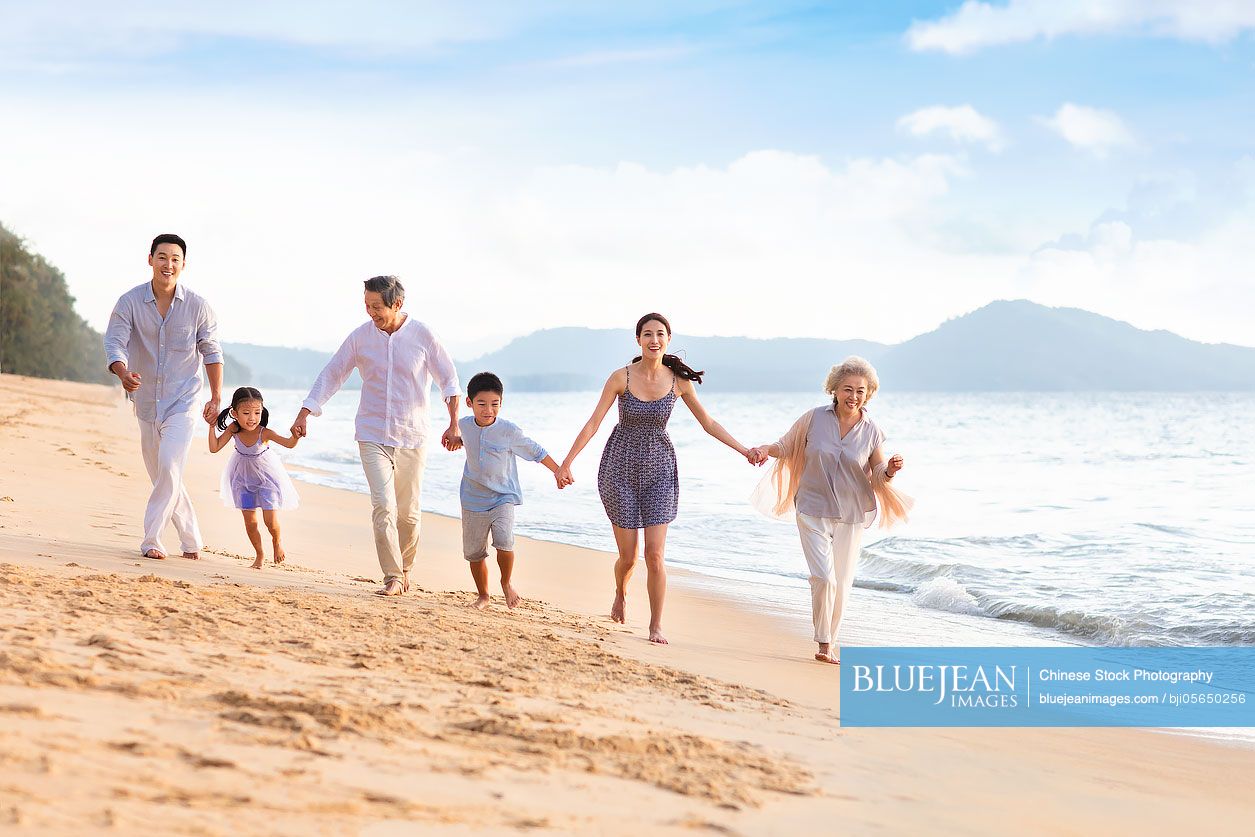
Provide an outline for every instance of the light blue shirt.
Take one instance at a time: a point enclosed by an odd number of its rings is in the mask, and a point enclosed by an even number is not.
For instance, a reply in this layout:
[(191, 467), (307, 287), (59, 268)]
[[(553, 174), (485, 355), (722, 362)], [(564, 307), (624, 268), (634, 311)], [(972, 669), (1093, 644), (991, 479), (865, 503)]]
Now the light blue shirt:
[(487, 427), (480, 427), (472, 416), (460, 418), (459, 425), (466, 456), (466, 461), (460, 491), (461, 506), (467, 511), (484, 512), (508, 503), (518, 505), (522, 503), (515, 456), (539, 463), (548, 455), (543, 447), (523, 434), (515, 424), (500, 418)]
[(176, 285), (174, 298), (164, 320), (159, 314), (151, 281), (125, 292), (115, 306), (103, 338), (107, 366), (122, 360), (129, 370), (141, 374), (141, 387), (128, 395), (140, 420), (161, 422), (178, 413), (194, 411), (202, 385), (201, 365), (224, 362), (218, 341), (216, 316), (204, 298), (180, 284)]

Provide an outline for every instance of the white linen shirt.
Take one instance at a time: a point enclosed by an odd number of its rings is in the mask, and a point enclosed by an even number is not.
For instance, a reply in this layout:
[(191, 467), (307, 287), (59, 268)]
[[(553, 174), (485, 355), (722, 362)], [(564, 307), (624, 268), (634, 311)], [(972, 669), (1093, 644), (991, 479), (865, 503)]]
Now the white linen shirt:
[(303, 405), (314, 416), (321, 415), (323, 406), (340, 388), (356, 367), (363, 380), (355, 426), (355, 440), (403, 448), (422, 448), (429, 430), (428, 391), (434, 377), (444, 401), (459, 394), (459, 384), (455, 367), (447, 351), (427, 326), (407, 314), (400, 327), (390, 335), (368, 321), (350, 333), (316, 379)]
[(872, 455), (887, 437), (863, 409), (859, 420), (842, 439), (834, 405), (815, 408), (806, 442), (805, 464), (795, 502), (797, 511), (810, 516), (870, 527), (877, 516), (877, 502), (867, 470)]
[(174, 415), (195, 410), (202, 385), (201, 364), (223, 364), (222, 351), (217, 338), (217, 321), (213, 311), (204, 298), (180, 284), (176, 285), (171, 307), (164, 318), (159, 313), (151, 280), (130, 290), (119, 298), (111, 315), (103, 340), (107, 367), (120, 360), (141, 376), (141, 388), (127, 396), (140, 420), (162, 422)]

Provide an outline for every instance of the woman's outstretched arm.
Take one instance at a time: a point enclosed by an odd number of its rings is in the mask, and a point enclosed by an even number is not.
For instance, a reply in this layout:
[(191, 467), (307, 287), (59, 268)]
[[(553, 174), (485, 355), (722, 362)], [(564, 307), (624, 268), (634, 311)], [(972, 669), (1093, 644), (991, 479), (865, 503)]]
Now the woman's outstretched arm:
[(759, 464), (760, 460), (755, 457), (754, 453), (739, 442), (711, 416), (700, 403), (697, 396), (695, 386), (691, 381), (680, 379), (677, 383), (681, 398), (702, 427), (708, 434), (717, 439), (743, 456), (753, 464)]
[(626, 373), (622, 370), (616, 370), (607, 380), (594, 411), (572, 444), (556, 475), (560, 483), (564, 481), (568, 484), (573, 481), (570, 471), (570, 467), (576, 458), (596, 434), (605, 416), (618, 397), (626, 390)]

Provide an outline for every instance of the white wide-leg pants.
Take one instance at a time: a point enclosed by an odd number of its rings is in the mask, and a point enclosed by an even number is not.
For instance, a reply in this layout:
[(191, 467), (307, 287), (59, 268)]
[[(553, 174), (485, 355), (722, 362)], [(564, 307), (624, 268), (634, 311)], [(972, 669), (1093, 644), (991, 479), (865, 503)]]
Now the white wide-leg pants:
[(378, 559), (386, 581), (400, 578), (412, 568), (416, 555), (421, 525), (421, 480), (426, 458), (426, 448), (402, 448), (358, 441), (359, 452), (371, 495), (373, 532)]
[(152, 549), (169, 554), (162, 543), (161, 536), (167, 525), (173, 521), (183, 552), (199, 552), (204, 546), (196, 516), (182, 478), (191, 444), (195, 435), (197, 416), (194, 412), (174, 414), (163, 421), (139, 420), (141, 447), (144, 463), (153, 487), (144, 515), (144, 537), (140, 547), (141, 555)]
[(846, 524), (833, 519), (813, 517), (799, 512), (796, 516), (803, 552), (808, 565), (812, 599), (814, 639), (817, 643), (832, 643), (836, 641), (845, 603), (851, 591), (860, 550), (863, 527), (857, 524)]

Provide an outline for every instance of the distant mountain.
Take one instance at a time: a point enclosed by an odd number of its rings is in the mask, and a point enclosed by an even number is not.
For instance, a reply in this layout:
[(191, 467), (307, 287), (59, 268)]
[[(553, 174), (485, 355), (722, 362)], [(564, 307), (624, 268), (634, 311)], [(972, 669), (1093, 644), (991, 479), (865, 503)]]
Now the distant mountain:
[[(789, 391), (815, 389), (834, 361), (855, 353), (871, 358), (882, 354), (889, 347), (863, 340), (840, 341), (808, 338), (681, 337), (674, 341), (670, 348), (695, 368), (706, 372), (702, 389), (724, 391)], [(499, 350), (458, 365), (460, 376), (486, 370), (499, 374), (513, 389), (537, 391), (600, 389), (611, 370), (634, 359), (635, 337), (630, 330), (568, 327), (542, 330), (515, 340)]]
[[(266, 346), (244, 343), (223, 343), (223, 350), (236, 358), (250, 371), (250, 376), (246, 381), (233, 373), (229, 361), (225, 375), (228, 381), (235, 386), (247, 385), (262, 389), (308, 389), (332, 355), (329, 353), (308, 349)], [(343, 387), (347, 389), (360, 389), (361, 383), (360, 377), (355, 371)]]
[[(671, 347), (696, 368), (706, 371), (704, 391), (818, 391), (829, 368), (851, 354), (864, 356), (876, 366), (886, 386), (899, 391), (1012, 391), (1255, 390), (1255, 348), (1194, 342), (1165, 331), (1143, 331), (1128, 324), (1079, 309), (1051, 308), (1021, 300), (995, 302), (897, 346), (861, 340), (829, 340), (814, 338), (677, 337)], [(477, 371), (496, 371), (511, 391), (574, 391), (599, 389), (611, 370), (632, 360), (634, 341), (630, 330), (566, 327), (541, 330), (516, 339), (502, 349), (457, 364), (463, 383)], [(254, 370), (258, 387), (308, 388), (330, 355), (312, 350), (228, 344), (224, 347)]]
[(878, 373), (896, 389), (964, 391), (1026, 390), (1030, 391), (1255, 390), (1255, 348), (1194, 342), (1166, 331), (1143, 331), (1128, 324), (1079, 309), (1046, 307), (1024, 300), (995, 302), (890, 349), (878, 359)]

